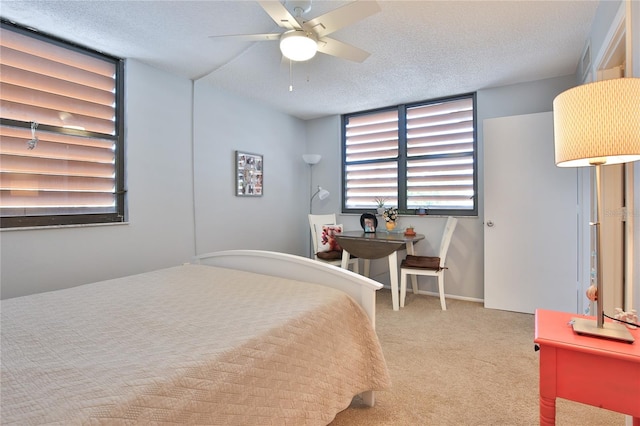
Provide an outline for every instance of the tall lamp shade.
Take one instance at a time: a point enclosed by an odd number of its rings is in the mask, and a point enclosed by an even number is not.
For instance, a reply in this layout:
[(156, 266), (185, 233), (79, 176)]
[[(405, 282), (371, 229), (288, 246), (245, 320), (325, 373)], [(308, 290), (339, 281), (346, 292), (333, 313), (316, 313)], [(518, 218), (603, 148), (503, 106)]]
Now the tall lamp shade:
[(573, 326), (575, 331), (582, 334), (618, 340), (633, 341), (633, 337), (624, 325), (604, 322), (601, 248), (600, 219), (603, 215), (601, 179), (601, 166), (606, 165), (624, 163), (640, 160), (640, 78), (622, 78), (591, 83), (572, 88), (558, 95), (553, 102), (555, 152), (555, 164), (560, 167), (572, 167), (595, 166), (596, 176), (596, 216), (591, 224), (595, 226), (596, 236), (596, 267), (597, 309), (596, 322), (579, 318), (574, 319)]

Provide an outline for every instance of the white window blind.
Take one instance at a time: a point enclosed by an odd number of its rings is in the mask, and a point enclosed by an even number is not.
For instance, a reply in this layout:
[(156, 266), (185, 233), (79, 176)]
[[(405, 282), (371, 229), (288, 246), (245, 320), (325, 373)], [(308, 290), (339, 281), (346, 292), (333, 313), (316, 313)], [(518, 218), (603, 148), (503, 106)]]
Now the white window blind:
[(446, 209), (471, 210), (474, 206), (474, 130), (473, 99), (467, 98), (458, 100), (412, 107), (407, 109), (407, 129), (406, 133), (407, 149), (407, 209), (424, 208), (430, 210)]
[[(397, 202), (397, 185), (398, 169), (396, 159), (399, 151), (398, 136), (398, 113), (395, 109), (366, 115), (349, 117), (345, 125), (345, 206), (349, 209), (360, 209), (375, 206), (375, 197), (384, 197), (391, 203)], [(395, 161), (385, 161), (391, 158)]]
[(398, 207), (405, 213), (417, 212), (420, 208), (438, 214), (477, 214), (476, 199), (476, 137), (474, 103), (474, 94), (459, 97), (410, 105), (403, 105), (389, 109), (343, 116), (344, 130), (344, 203), (343, 208), (345, 212), (371, 209), (376, 207), (375, 198), (386, 198), (385, 205)]
[[(2, 226), (35, 226), (39, 225), (123, 221), (122, 192), (118, 187), (121, 177), (118, 150), (120, 139), (117, 123), (117, 80), (119, 61), (74, 47), (64, 47), (60, 41), (49, 41), (3, 24), (0, 35), (0, 115), (2, 122), (0, 129), (0, 210), (2, 214)], [(57, 220), (52, 216), (64, 216)]]

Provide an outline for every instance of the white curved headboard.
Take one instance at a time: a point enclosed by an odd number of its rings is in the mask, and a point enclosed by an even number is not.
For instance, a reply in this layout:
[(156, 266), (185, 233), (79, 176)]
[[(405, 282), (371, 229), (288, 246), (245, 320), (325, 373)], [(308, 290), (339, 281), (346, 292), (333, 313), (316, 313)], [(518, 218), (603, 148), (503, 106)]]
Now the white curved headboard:
[(194, 257), (194, 263), (247, 271), (323, 285), (341, 290), (348, 294), (360, 304), (369, 317), (373, 326), (375, 327), (375, 292), (384, 286), (379, 283), (363, 276), (341, 268), (303, 257), (284, 253), (256, 250), (230, 250), (202, 254)]

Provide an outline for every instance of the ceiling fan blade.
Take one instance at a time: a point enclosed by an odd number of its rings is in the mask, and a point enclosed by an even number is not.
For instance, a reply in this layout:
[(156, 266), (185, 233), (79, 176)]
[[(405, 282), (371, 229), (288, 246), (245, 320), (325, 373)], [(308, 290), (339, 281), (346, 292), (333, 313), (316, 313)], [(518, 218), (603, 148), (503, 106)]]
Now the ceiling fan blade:
[(325, 37), (318, 41), (318, 52), (357, 62), (362, 62), (370, 56), (370, 53), (351, 45), (339, 41), (334, 39)]
[(285, 28), (289, 30), (296, 29), (301, 29), (301, 25), (295, 18), (286, 8), (280, 1), (264, 1), (257, 1), (267, 13), (276, 23), (279, 27)]
[(233, 39), (241, 41), (272, 41), (279, 40), (282, 35), (281, 33), (264, 33), (262, 34), (243, 34), (221, 35), (217, 35), (209, 36), (209, 38), (218, 38)]
[(265, 33), (263, 34), (246, 34), (224, 35), (217, 35), (209, 36), (209, 38), (218, 38), (233, 39), (241, 41), (270, 41), (279, 40), (282, 34), (278, 33)]
[(323, 37), (351, 24), (359, 21), (380, 11), (380, 5), (375, 1), (355, 1), (325, 14), (305, 22), (303, 26), (305, 30), (312, 31), (316, 33), (319, 38)]

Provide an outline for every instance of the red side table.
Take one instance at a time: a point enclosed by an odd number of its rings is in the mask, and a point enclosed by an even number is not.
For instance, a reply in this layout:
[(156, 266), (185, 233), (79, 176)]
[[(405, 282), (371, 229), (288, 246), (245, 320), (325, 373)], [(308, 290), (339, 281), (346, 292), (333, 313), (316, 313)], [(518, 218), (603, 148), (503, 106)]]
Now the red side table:
[(579, 335), (574, 332), (570, 324), (570, 319), (583, 316), (574, 314), (538, 309), (535, 313), (535, 342), (540, 349), (540, 425), (555, 425), (556, 401), (557, 397), (595, 406), (633, 416), (633, 426), (640, 426), (640, 329), (630, 330), (636, 342), (629, 343)]

